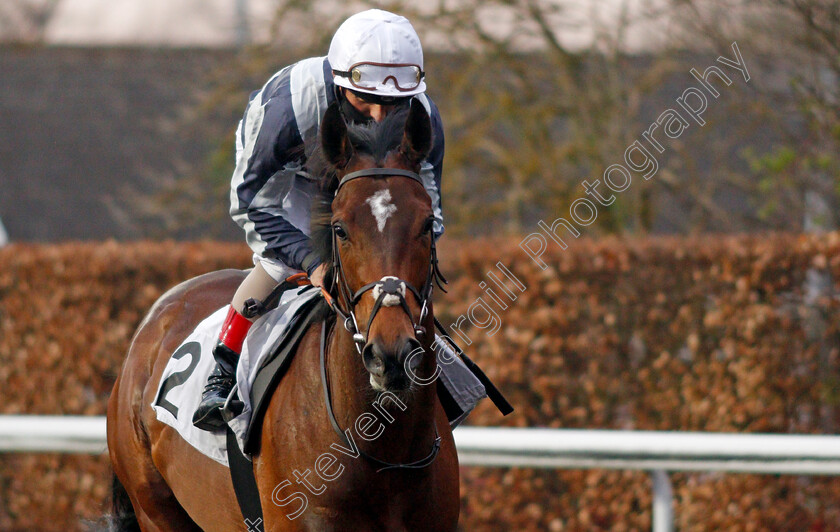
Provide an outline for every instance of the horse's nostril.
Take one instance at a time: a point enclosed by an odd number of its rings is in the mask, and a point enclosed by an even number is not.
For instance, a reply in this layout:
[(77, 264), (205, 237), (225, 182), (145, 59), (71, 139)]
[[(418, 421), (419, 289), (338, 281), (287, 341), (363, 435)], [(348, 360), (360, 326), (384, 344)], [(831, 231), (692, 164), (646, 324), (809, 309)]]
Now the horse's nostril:
[(364, 365), (368, 372), (377, 377), (383, 377), (387, 374), (395, 372), (400, 373), (415, 370), (420, 364), (423, 358), (424, 350), (420, 342), (413, 338), (407, 338), (399, 344), (394, 353), (386, 353), (380, 344), (374, 341), (369, 343), (363, 348), (362, 355)]
[(368, 343), (364, 348), (362, 353), (364, 365), (369, 372), (374, 375), (380, 377), (385, 374), (385, 366), (384, 359), (381, 348), (376, 343)]
[(398, 356), (398, 360), (401, 365), (405, 365), (408, 360), (408, 369), (414, 370), (418, 367), (421, 361), (423, 353), (422, 345), (416, 339), (409, 338), (405, 342)]

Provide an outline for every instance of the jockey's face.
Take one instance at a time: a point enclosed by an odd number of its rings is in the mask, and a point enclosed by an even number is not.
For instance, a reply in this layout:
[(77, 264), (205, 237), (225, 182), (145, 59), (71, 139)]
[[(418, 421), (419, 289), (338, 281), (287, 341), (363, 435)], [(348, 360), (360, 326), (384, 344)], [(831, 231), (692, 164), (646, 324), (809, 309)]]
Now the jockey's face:
[(342, 89), (345, 97), (352, 106), (363, 115), (378, 122), (382, 121), (397, 105), (384, 105), (368, 102), (363, 100), (350, 91)]

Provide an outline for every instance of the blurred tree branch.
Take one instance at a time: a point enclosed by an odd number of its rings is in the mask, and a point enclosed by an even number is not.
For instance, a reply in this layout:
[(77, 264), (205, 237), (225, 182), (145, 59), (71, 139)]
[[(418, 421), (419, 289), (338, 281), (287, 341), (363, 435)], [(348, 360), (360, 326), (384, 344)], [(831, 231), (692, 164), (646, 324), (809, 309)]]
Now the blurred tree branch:
[[(804, 198), (814, 191), (835, 213), (840, 205), (840, 64), (840, 3), (829, 0), (761, 0), (753, 2), (714, 0), (675, 0), (670, 4), (681, 13), (679, 27), (696, 42), (722, 49), (737, 37), (744, 49), (749, 49), (757, 67), (754, 72), (752, 111), (764, 133), (772, 132), (773, 146), (750, 146), (742, 152), (754, 184), (750, 192), (758, 216), (765, 225), (776, 229), (801, 230), (810, 213)], [(720, 19), (711, 15), (723, 11), (738, 23), (737, 30), (721, 31)], [(739, 99), (732, 103), (733, 112), (742, 112), (745, 103)], [(826, 229), (836, 228), (838, 220), (826, 220)]]
[[(442, 111), (447, 137), (444, 186), (444, 209), (450, 234), (530, 231), (539, 218), (566, 216), (571, 202), (585, 196), (581, 181), (598, 179), (609, 165), (622, 161), (624, 152), (686, 87), (698, 85), (688, 70), (704, 70), (719, 55), (731, 57), (731, 42), (738, 41), (753, 78), (747, 86), (737, 80), (710, 103), (705, 127), (693, 126), (658, 158), (659, 172), (649, 182), (634, 173), (634, 182), (611, 207), (600, 208), (598, 220), (586, 232), (643, 232), (658, 229), (685, 231), (746, 231), (765, 228), (798, 230), (803, 224), (805, 190), (817, 191), (835, 205), (840, 191), (840, 81), (840, 3), (826, 0), (663, 0), (632, 11), (630, 0), (622, 0), (610, 20), (605, 20), (602, 3), (567, 0), (440, 0), (422, 5), (402, 1), (378, 2), (375, 6), (407, 15), (423, 37), (430, 94)], [(225, 209), (226, 187), (233, 168), (232, 133), (250, 91), (260, 86), (273, 71), (300, 58), (325, 54), (334, 29), (348, 14), (375, 5), (367, 0), (343, 7), (299, 0), (283, 0), (271, 22), (271, 41), (243, 50), (212, 75), (198, 105), (179, 119), (180, 127), (197, 128), (209, 115), (223, 113), (234, 117), (226, 131), (213, 131), (218, 147), (207, 164), (193, 170), (191, 179), (170, 182), (169, 202), (181, 197), (171, 186), (190, 188), (191, 193), (206, 196), (194, 220)], [(649, 24), (658, 39), (643, 52), (632, 52), (629, 42), (636, 24)], [(589, 33), (575, 42), (584, 27)], [(224, 209), (207, 209), (221, 202)]]
[(60, 0), (4, 0), (0, 5), (0, 33), (6, 41), (19, 41), (31, 43), (43, 42), (44, 31)]

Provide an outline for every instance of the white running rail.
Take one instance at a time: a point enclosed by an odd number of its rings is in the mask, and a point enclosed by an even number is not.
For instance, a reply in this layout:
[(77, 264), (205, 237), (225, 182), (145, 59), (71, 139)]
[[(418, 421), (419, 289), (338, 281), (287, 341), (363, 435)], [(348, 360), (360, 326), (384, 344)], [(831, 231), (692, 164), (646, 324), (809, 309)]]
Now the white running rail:
[(106, 439), (106, 421), (104, 416), (45, 416), (23, 415), (0, 415), (0, 452), (52, 452), (94, 454), (101, 454), (107, 450)]
[[(812, 435), (720, 433), (641, 431), (460, 427), (454, 433), (460, 464), (469, 466), (568, 469), (612, 469), (649, 471), (653, 477), (653, 532), (668, 532), (673, 530), (672, 488), (667, 473), (677, 471), (701, 471), (809, 475), (840, 475), (840, 436)], [(0, 416), (0, 452), (55, 452), (99, 454), (106, 452), (106, 426), (104, 417), (58, 416)]]
[(480, 428), (464, 427), (454, 431), (460, 463), (468, 465), (497, 466), (515, 466), (537, 468), (651, 470), (680, 471), (703, 471), (811, 475), (840, 475), (840, 436), (812, 435), (720, 433), (651, 431)]

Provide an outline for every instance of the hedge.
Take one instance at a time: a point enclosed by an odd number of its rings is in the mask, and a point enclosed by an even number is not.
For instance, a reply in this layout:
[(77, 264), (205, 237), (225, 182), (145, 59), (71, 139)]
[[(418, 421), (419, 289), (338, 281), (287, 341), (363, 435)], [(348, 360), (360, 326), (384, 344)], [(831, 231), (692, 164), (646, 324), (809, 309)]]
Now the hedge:
[[(544, 271), (519, 247), (520, 237), (440, 243), (443, 268), (450, 280), (449, 293), (437, 296), (436, 314), (447, 325), (472, 311), (477, 325), (492, 307), (500, 326), (481, 329), (460, 319), (459, 333), (473, 342), (465, 348), (507, 395), (517, 411), (504, 419), (485, 401), (468, 420), (475, 425), (783, 433), (836, 433), (840, 419), (840, 232), (820, 235), (779, 234), (669, 238), (578, 240), (564, 250), (552, 244), (543, 256)], [(182, 280), (217, 268), (250, 266), (250, 254), (243, 244), (120, 242), (49, 245), (14, 244), (0, 250), (0, 382), (4, 387), (0, 413), (102, 415), (133, 330), (161, 292)], [(558, 471), (462, 467), (462, 529), (467, 530), (643, 530), (651, 527), (651, 481), (644, 472), (588, 470)], [(840, 530), (840, 481), (829, 477), (696, 473), (672, 475), (678, 530)], [(74, 530), (100, 526), (100, 518), (107, 510), (110, 472), (107, 456), (9, 454), (0, 456), (0, 530)], [(500, 263), (525, 287), (518, 290), (495, 264)], [(487, 276), (488, 270), (507, 283), (508, 293)]]

